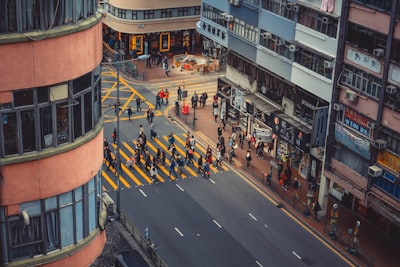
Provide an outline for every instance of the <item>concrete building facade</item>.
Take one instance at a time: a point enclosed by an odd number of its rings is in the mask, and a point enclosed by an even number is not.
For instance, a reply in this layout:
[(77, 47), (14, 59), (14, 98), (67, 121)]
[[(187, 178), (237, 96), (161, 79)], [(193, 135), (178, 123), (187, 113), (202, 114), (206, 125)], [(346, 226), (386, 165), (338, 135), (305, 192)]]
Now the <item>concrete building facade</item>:
[(97, 0), (32, 1), (17, 0), (13, 1), (2, 1), (0, 5), (0, 104), (0, 116), (2, 120), (0, 127), (0, 265), (8, 266), (89, 266), (101, 252), (105, 243), (105, 234), (99, 225), (99, 217), (101, 213), (101, 179), (103, 136), (103, 126), (101, 108), (101, 72), (100, 65), (102, 58), (102, 14), (97, 12)]
[[(219, 1), (203, 0), (202, 5), (202, 15), (196, 29), (204, 36), (209, 51), (217, 52), (209, 55), (227, 59), (226, 78), (220, 80), (218, 87), (222, 108), (221, 115), (226, 117), (232, 123), (237, 123), (248, 136), (253, 135), (265, 141), (272, 150), (272, 156), (293, 169), (307, 182), (303, 184), (318, 185), (325, 190), (326, 181), (323, 174), (324, 154), (331, 98), (334, 81), (335, 60), (337, 52), (341, 1), (338, 1), (324, 11), (320, 7), (321, 2), (264, 0), (265, 1)], [(320, 194), (320, 203), (326, 203), (326, 190)]]
[(315, 183), (319, 186), (318, 198), (325, 212), (331, 208), (326, 206), (329, 194), (349, 208), (375, 223), (380, 228), (393, 236), (399, 236), (400, 215), (399, 158), (398, 143), (399, 123), (399, 102), (398, 56), (399, 28), (396, 22), (399, 17), (399, 1), (327, 0), (312, 1), (250, 0), (229, 0), (225, 1), (203, 0), (201, 18), (196, 27), (202, 35), (209, 51), (216, 51), (213, 56), (225, 58), (227, 62), (226, 77), (219, 80), (218, 88), (222, 107), (221, 116), (226, 116), (231, 122), (239, 124), (247, 134), (254, 134), (274, 146), (272, 155), (277, 159), (285, 162), (310, 184)]
[(325, 174), (330, 183), (330, 192), (345, 205), (372, 221), (378, 227), (396, 240), (400, 238), (400, 224), (399, 145), (399, 103), (400, 97), (398, 88), (400, 84), (399, 74), (399, 52), (400, 28), (397, 23), (399, 16), (399, 2), (386, 0), (380, 1), (360, 1), (344, 1), (344, 6), (349, 7), (342, 10), (342, 17), (346, 22), (341, 30), (341, 39), (339, 43), (334, 92), (332, 98), (332, 109), (330, 129), (327, 146), (327, 156)]

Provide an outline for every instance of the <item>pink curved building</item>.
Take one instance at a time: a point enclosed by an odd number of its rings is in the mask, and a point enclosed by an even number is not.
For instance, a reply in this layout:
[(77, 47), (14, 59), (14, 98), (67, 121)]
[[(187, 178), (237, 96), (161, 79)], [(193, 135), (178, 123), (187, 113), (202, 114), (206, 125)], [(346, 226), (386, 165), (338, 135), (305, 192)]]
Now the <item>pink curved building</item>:
[(100, 66), (102, 55), (102, 14), (98, 13), (95, 0), (25, 1), (0, 1), (0, 115), (1, 119), (0, 130), (0, 266), (89, 266), (102, 251), (106, 238), (98, 223), (100, 211), (103, 124), (101, 113), (101, 99)]

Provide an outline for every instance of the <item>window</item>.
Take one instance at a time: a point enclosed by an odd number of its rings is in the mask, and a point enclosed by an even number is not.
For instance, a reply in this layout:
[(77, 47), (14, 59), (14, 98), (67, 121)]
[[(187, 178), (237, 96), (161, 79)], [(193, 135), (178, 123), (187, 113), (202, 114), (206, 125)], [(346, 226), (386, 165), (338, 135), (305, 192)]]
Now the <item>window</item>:
[[(99, 67), (92, 71), (72, 81), (65, 83), (65, 89), (60, 96), (54, 89), (51, 95), (49, 88), (58, 86), (48, 86), (24, 90), (18, 90), (13, 92), (12, 102), (1, 105), (0, 110), (0, 116), (2, 120), (0, 127), (0, 156), (11, 156), (33, 151), (39, 151), (54, 146), (66, 143), (81, 137), (84, 134), (94, 129), (95, 125), (99, 120), (101, 116), (101, 98), (100, 75), (100, 69)], [(67, 83), (74, 86), (69, 92), (72, 90), (73, 95), (67, 95)], [(64, 99), (63, 102), (56, 99)], [(91, 82), (93, 76), (95, 81)]]
[(126, 10), (124, 9), (118, 9), (118, 16), (119, 18), (126, 19)]
[(69, 129), (68, 124), (69, 126), (68, 106), (68, 102), (63, 102), (59, 104), (58, 103), (56, 110), (57, 133), (57, 144), (61, 144), (65, 143), (69, 141)]
[(16, 112), (11, 112), (13, 113), (6, 113), (2, 115), (2, 128), (4, 137), (4, 154), (6, 155), (10, 155), (17, 154), (18, 152), (18, 132)]
[(74, 105), (73, 106), (73, 110), (74, 128), (74, 140), (82, 135), (82, 106), (81, 101), (82, 103), (82, 97), (75, 98), (77, 103)]
[(0, 1), (0, 32), (6, 33), (9, 32), (13, 32), (17, 30), (16, 25), (17, 15), (16, 6), (16, 2), (14, 1)]
[(349, 65), (345, 65), (345, 68), (341, 77), (341, 83), (344, 85), (351, 87), (351, 88), (364, 93), (364, 94), (377, 99), (379, 98), (379, 93), (381, 89), (381, 79), (380, 79), (361, 70)]
[(314, 9), (308, 8), (304, 6), (299, 6), (300, 9), (298, 13), (299, 15), (298, 19), (298, 23), (303, 25), (309, 28), (319, 32), (325, 34), (330, 37), (336, 38), (338, 30), (338, 19), (336, 18), (330, 17), (325, 14), (318, 11)]
[(97, 174), (85, 185), (60, 195), (41, 200), (30, 202), (20, 204), (20, 211), (26, 212), (29, 217), (29, 224), (25, 223), (22, 215), (5, 217), (5, 223), (8, 233), (4, 237), (5, 241), (12, 246), (9, 252), (8, 258), (10, 262), (43, 254), (75, 244), (89, 235), (97, 226), (96, 220), (97, 216), (95, 193), (97, 189), (98, 179), (101, 179), (101, 175)]
[(73, 93), (74, 95), (90, 87), (91, 85), (91, 72), (88, 73), (72, 81), (73, 88)]
[(182, 8), (178, 8), (178, 16), (188, 16), (188, 8), (186, 7)]
[(53, 122), (52, 109), (51, 105), (46, 107), (40, 108), (40, 126), (41, 148), (43, 149), (54, 145), (53, 134)]
[(355, 2), (359, 2), (357, 3), (363, 4), (367, 6), (385, 11), (390, 11), (391, 9), (393, 0), (352, 0)]
[(14, 106), (16, 107), (32, 105), (34, 104), (33, 97), (33, 90), (31, 89), (27, 90), (23, 90), (15, 91), (14, 94)]
[(84, 95), (84, 111), (85, 129), (85, 133), (88, 132), (93, 129), (92, 122), (92, 100), (92, 94), (93, 93), (89, 92)]
[(258, 41), (257, 40), (258, 33), (257, 35), (258, 30), (255, 26), (237, 18), (234, 19), (233, 29), (232, 31), (237, 34), (250, 41), (254, 42)]
[(294, 19), (294, 14), (297, 12), (294, 12), (292, 8), (293, 4), (288, 1), (276, 0), (263, 0), (262, 3), (262, 8), (267, 10), (278, 15), (292, 20)]
[(295, 55), (295, 62), (321, 75), (329, 79), (332, 79), (333, 63), (332, 64), (333, 59), (329, 58), (329, 57), (318, 54), (313, 51), (308, 50), (305, 48), (299, 47), (297, 52), (296, 50)]
[(131, 12), (132, 18), (132, 20), (137, 20), (138, 18), (138, 14), (136, 10), (132, 10)]
[(145, 10), (144, 13), (144, 19), (154, 19), (154, 10)]
[(36, 116), (35, 112), (32, 108), (31, 110), (27, 110), (21, 111), (21, 123), (22, 133), (23, 153), (28, 152), (35, 151), (36, 149), (36, 130), (35, 126)]
[(387, 36), (380, 33), (353, 23), (349, 23), (348, 32), (346, 40), (349, 43), (363, 50), (368, 51), (371, 55), (375, 48), (386, 48), (386, 42)]

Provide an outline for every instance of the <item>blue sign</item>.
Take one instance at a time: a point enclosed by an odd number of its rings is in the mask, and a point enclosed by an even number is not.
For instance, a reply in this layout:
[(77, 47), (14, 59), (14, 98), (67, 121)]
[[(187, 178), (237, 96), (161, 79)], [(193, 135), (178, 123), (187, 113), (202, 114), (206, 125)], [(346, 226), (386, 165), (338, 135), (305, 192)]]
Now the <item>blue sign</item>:
[(370, 159), (370, 143), (369, 141), (358, 136), (354, 134), (341, 125), (336, 123), (335, 128), (335, 140), (340, 143), (356, 153), (367, 159)]

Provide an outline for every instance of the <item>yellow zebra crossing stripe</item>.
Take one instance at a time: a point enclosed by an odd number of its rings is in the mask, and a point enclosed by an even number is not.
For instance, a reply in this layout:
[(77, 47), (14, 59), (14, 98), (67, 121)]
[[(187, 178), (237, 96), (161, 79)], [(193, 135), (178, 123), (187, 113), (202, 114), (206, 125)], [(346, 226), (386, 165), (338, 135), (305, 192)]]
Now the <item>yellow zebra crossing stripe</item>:
[[(128, 188), (130, 188), (130, 184), (119, 174), (121, 173), (118, 173), (117, 178), (118, 179)], [(117, 173), (117, 171), (114, 167), (110, 166), (109, 165), (109, 169), (115, 174)], [(115, 160), (115, 157), (112, 153), (111, 155), (114, 160)]]
[[(162, 143), (161, 142), (158, 138), (153, 139), (153, 141), (157, 143), (160, 147), (166, 151), (167, 151), (169, 156), (172, 154), (170, 153), (169, 152), (168, 147), (167, 147)], [(153, 148), (152, 150), (158, 151), (157, 150), (154, 146), (149, 143), (148, 141), (146, 145), (150, 147), (151, 146), (153, 146)], [(186, 174), (182, 173), (180, 175), (182, 179), (186, 179), (187, 178)], [(171, 165), (170, 159), (166, 158), (165, 161), (168, 165)], [(170, 178), (171, 179), (175, 179), (172, 174)], [(168, 171), (168, 176), (169, 174), (169, 169)]]
[[(169, 170), (167, 170), (164, 166), (160, 165), (158, 165), (159, 169), (163, 172), (168, 176), (169, 174)], [(149, 142), (146, 143), (146, 144), (149, 148), (155, 152), (157, 152), (157, 148)], [(166, 158), (166, 164), (170, 165), (170, 162), (168, 158)], [(181, 179), (182, 177), (184, 179), (188, 177), (184, 174), (181, 174)], [(171, 180), (175, 180), (176, 178), (172, 175), (170, 178)], [(130, 148), (128, 144), (125, 143), (124, 145), (128, 147), (134, 152), (132, 148)], [(135, 140), (136, 141), (132, 141), (136, 144), (138, 144), (139, 143)]]
[[(117, 190), (118, 187), (114, 182), (104, 170), (102, 170), (102, 175), (111, 186), (114, 190)], [(107, 190), (104, 190), (105, 188), (102, 190), (105, 191)]]
[[(132, 168), (133, 166), (135, 170), (150, 184), (154, 183), (152, 181), (147, 174), (146, 174), (137, 166), (133, 165)], [(126, 160), (129, 160), (129, 158), (122, 149), (120, 149), (120, 153), (122, 157)], [(122, 166), (124, 167), (124, 171), (129, 171), (123, 164)], [(116, 149), (116, 145), (114, 144), (111, 145)], [(139, 182), (140, 184), (141, 186), (141, 182)]]
[[(185, 170), (186, 170), (193, 176), (197, 176), (197, 173), (195, 172), (190, 168), (186, 165), (184, 166)], [(177, 146), (175, 146), (176, 150), (177, 151), (182, 155), (185, 157), (186, 153), (180, 148)], [(168, 138), (167, 136), (163, 136), (163, 139), (167, 141), (168, 143)], [(194, 160), (194, 164), (197, 169), (197, 164)]]

